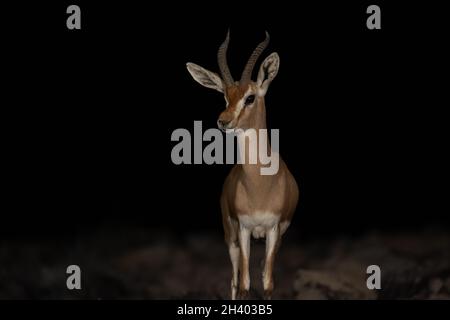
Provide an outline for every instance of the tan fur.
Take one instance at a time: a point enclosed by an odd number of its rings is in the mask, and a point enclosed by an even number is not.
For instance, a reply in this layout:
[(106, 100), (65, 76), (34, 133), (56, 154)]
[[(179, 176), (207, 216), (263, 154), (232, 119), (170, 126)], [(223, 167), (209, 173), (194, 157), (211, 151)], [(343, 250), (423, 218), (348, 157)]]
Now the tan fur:
[[(232, 264), (231, 297), (235, 299), (239, 288), (239, 297), (243, 298), (247, 296), (250, 286), (249, 266), (250, 248), (250, 239), (252, 235), (257, 238), (266, 237), (266, 251), (264, 268), (262, 277), (265, 297), (270, 298), (274, 287), (273, 278), (273, 266), (276, 252), (280, 245), (281, 237), (289, 225), (297, 206), (299, 191), (295, 180), (280, 156), (278, 172), (273, 175), (261, 175), (262, 166), (258, 158), (256, 162), (250, 162), (250, 148), (246, 142), (244, 150), (243, 164), (238, 164), (234, 166), (225, 181), (220, 201), (222, 213), (225, 240), (228, 245), (229, 253)], [(279, 66), (279, 56), (275, 51), (267, 57), (261, 65), (256, 82), (249, 80), (255, 62), (268, 43), (269, 36), (266, 32), (266, 40), (259, 44), (250, 58), (245, 71), (239, 82), (233, 82), (226, 63), (225, 55), (229, 39), (229, 34), (219, 50), (218, 59), (221, 67), (222, 79), (216, 74), (192, 63), (187, 63), (187, 68), (195, 80), (204, 86), (224, 93), (227, 103), (227, 108), (219, 115), (218, 124), (222, 130), (254, 129), (258, 132), (262, 129), (266, 129), (265, 95), (270, 84), (277, 74)], [(244, 143), (249, 137), (242, 133), (237, 142)], [(255, 95), (254, 102), (245, 105), (245, 101), (251, 95)]]
[[(296, 182), (283, 160), (280, 157), (280, 167), (278, 173), (274, 175), (260, 175), (261, 164), (248, 164), (248, 160), (243, 164), (238, 164), (233, 167), (224, 184), (220, 202), (222, 211), (225, 240), (229, 246), (234, 245), (241, 246), (239, 239), (239, 230), (240, 226), (239, 215), (256, 215), (269, 212), (279, 217), (278, 226), (284, 222), (290, 222), (295, 211), (299, 193)], [(264, 97), (257, 97), (254, 104), (251, 108), (243, 108), (237, 118), (233, 118), (233, 114), (239, 101), (248, 90), (248, 85), (256, 93), (256, 84), (251, 83), (244, 87), (235, 87), (227, 88), (226, 92), (229, 105), (227, 109), (220, 115), (219, 119), (226, 119), (232, 121), (233, 127), (245, 129), (251, 128), (258, 129), (266, 129), (266, 122)], [(270, 275), (269, 285), (265, 289), (265, 297), (270, 297), (273, 287), (272, 272), (275, 252), (272, 252), (266, 259), (265, 273)], [(248, 257), (240, 256), (240, 283), (243, 284), (243, 278), (248, 278)], [(239, 289), (241, 298), (247, 294), (248, 289), (241, 285)], [(281, 236), (286, 229), (284, 226), (279, 233), (276, 246), (278, 249)], [(258, 228), (255, 232), (260, 233)]]

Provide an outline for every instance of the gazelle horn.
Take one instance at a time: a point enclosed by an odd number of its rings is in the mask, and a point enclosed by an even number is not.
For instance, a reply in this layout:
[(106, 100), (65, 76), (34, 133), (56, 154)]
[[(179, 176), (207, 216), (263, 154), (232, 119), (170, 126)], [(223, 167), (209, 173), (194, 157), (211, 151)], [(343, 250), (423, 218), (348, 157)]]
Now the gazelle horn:
[(227, 87), (234, 85), (234, 81), (231, 74), (227, 63), (227, 59), (226, 55), (228, 47), (230, 37), (229, 36), (229, 29), (225, 40), (221, 45), (218, 50), (217, 57), (220, 70), (222, 78), (225, 83)]
[(250, 81), (251, 79), (252, 72), (256, 62), (261, 54), (267, 46), (270, 40), (270, 36), (266, 30), (266, 36), (265, 40), (260, 43), (259, 44), (255, 49), (251, 55), (242, 73), (241, 80), (240, 78), (240, 83), (245, 83)]

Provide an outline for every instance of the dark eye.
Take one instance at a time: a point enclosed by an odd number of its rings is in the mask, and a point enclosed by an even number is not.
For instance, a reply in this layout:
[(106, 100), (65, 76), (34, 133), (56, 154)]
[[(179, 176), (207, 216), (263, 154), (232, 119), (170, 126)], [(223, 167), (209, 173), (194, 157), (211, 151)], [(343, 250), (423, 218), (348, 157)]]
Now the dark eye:
[(245, 103), (245, 105), (248, 105), (253, 103), (255, 98), (255, 95), (250, 95), (246, 98)]

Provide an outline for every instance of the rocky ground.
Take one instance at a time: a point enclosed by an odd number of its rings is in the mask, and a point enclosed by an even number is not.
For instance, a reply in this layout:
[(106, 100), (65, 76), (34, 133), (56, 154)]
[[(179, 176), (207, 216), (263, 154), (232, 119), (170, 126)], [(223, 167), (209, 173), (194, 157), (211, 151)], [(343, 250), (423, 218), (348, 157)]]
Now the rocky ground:
[[(91, 232), (73, 238), (68, 237), (58, 240), (3, 240), (0, 244), (0, 299), (227, 299), (229, 294), (230, 266), (226, 248), (220, 237), (204, 233), (173, 237), (169, 232), (129, 229), (108, 228), (101, 231)], [(429, 230), (421, 232), (383, 234), (375, 232), (354, 238), (341, 237), (314, 239), (303, 239), (291, 234), (285, 238), (279, 253), (275, 269), (275, 299), (450, 299), (450, 235), (443, 231)], [(251, 298), (261, 299), (261, 262), (264, 252), (264, 242), (254, 242), (252, 246), (251, 272), (252, 285)], [(80, 265), (82, 272), (82, 291), (69, 291), (66, 287), (66, 267), (71, 264)], [(381, 290), (371, 291), (366, 288), (366, 267), (372, 264), (380, 265), (382, 274)]]

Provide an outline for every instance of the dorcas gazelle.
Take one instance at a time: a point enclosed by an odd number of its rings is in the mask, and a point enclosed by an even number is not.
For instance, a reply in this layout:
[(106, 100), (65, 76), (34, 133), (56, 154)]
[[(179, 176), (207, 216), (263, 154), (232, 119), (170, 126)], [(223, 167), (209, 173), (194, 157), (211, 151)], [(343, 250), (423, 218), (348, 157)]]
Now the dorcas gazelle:
[[(274, 288), (273, 275), (274, 258), (280, 243), (281, 237), (288, 227), (297, 206), (299, 190), (296, 181), (281, 158), (279, 158), (279, 171), (273, 175), (261, 175), (260, 169), (262, 165), (259, 161), (252, 164), (247, 161), (234, 166), (225, 181), (220, 201), (222, 213), (226, 245), (227, 243), (232, 266), (231, 299), (244, 298), (248, 296), (250, 286), (249, 263), (251, 237), (258, 238), (265, 237), (266, 247), (262, 278), (265, 298), (270, 299)], [(239, 129), (245, 136), (245, 129), (266, 129), (265, 96), (269, 86), (277, 74), (280, 60), (276, 52), (269, 55), (262, 63), (258, 73), (256, 82), (251, 80), (252, 72), (257, 60), (269, 42), (269, 36), (266, 31), (266, 39), (258, 45), (251, 55), (244, 69), (239, 81), (234, 81), (227, 64), (226, 54), (229, 42), (229, 31), (225, 40), (219, 48), (218, 53), (219, 75), (193, 63), (187, 63), (187, 68), (192, 77), (203, 86), (216, 90), (224, 94), (226, 102), (226, 108), (220, 115), (217, 121), (219, 128), (225, 131)], [(244, 152), (249, 153), (249, 148), (244, 146)], [(250, 156), (245, 153), (244, 158)]]

